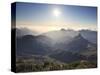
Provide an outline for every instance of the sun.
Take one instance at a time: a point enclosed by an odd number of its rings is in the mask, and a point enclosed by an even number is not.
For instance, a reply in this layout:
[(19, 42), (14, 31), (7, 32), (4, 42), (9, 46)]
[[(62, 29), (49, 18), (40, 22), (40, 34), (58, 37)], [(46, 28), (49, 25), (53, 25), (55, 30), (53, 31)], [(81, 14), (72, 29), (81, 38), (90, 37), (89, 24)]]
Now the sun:
[(59, 9), (58, 10), (57, 8), (53, 10), (53, 15), (57, 17), (60, 16), (61, 13)]

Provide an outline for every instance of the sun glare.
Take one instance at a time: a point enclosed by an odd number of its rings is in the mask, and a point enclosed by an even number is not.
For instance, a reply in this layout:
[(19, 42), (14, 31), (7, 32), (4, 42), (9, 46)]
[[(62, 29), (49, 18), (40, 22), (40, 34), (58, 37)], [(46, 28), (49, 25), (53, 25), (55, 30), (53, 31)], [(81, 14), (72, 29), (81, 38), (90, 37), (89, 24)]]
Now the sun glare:
[(61, 12), (60, 13), (59, 8), (58, 10), (57, 8), (53, 10), (54, 17), (55, 16), (57, 17), (60, 16)]

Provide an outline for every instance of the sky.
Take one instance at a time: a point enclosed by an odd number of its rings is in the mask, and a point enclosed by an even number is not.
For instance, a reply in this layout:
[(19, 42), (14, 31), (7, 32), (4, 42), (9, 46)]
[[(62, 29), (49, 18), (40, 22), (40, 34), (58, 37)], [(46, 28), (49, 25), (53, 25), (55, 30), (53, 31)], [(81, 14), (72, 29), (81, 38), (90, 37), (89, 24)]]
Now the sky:
[(97, 30), (97, 8), (95, 7), (80, 6), (66, 5), (51, 4), (47, 4), (31, 3), (22, 3), (18, 2), (17, 4), (16, 2), (16, 26), (19, 28), (27, 28), (34, 31), (41, 32), (46, 32), (56, 30), (58, 30), (62, 28), (68, 29), (72, 29), (77, 30), (84, 29)]

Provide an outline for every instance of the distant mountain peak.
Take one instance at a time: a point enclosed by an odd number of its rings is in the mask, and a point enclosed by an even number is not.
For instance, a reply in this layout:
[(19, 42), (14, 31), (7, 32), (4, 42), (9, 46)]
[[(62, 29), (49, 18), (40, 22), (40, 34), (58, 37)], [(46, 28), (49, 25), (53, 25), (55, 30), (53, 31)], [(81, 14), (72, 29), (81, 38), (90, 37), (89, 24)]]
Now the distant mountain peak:
[(72, 29), (66, 29), (62, 28), (59, 30), (64, 31), (75, 31)]
[(61, 31), (66, 31), (66, 29), (62, 28), (61, 27)]

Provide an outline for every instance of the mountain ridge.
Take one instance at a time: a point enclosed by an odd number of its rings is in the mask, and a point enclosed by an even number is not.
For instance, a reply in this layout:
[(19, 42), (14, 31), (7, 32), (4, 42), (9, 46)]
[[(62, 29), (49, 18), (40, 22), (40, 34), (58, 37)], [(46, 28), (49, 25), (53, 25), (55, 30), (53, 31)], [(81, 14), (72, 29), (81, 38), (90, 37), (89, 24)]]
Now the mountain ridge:
[[(96, 46), (92, 46), (95, 44), (93, 43), (92, 43), (83, 37), (82, 34), (76, 31), (72, 30), (63, 30), (65, 29), (62, 30), (54, 31), (46, 33), (41, 34), (37, 36), (28, 34), (29, 35), (25, 35), (21, 37), (17, 37), (16, 40), (16, 54), (19, 58), (19, 56), (25, 57), (34, 55), (47, 56), (51, 58), (58, 60), (56, 61), (65, 62), (71, 62), (75, 60), (81, 60), (85, 57), (84, 56), (86, 57), (87, 55), (91, 61), (92, 58), (96, 58), (95, 51), (93, 50), (96, 50)], [(88, 50), (90, 54), (91, 52), (92, 54), (91, 56), (89, 53), (89, 57), (86, 53)], [(64, 55), (67, 59), (63, 58), (63, 53)], [(71, 57), (73, 58), (69, 58), (68, 55), (68, 53), (70, 57)], [(49, 35), (50, 33), (50, 37)], [(57, 35), (58, 34), (60, 35)], [(55, 39), (56, 38), (58, 39)], [(66, 40), (67, 39), (69, 40)], [(56, 57), (58, 58), (55, 58)]]

